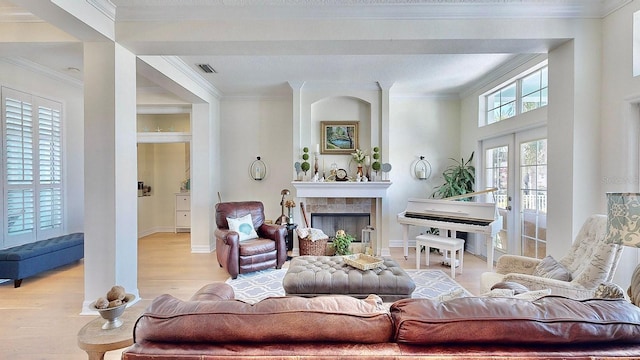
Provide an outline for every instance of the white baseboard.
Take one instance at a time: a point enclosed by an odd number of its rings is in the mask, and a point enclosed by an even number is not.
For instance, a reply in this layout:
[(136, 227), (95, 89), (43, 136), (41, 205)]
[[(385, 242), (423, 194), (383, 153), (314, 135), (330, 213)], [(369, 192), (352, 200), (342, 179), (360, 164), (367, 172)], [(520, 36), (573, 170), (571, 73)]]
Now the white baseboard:
[(202, 245), (197, 245), (193, 246), (192, 244), (191, 251), (193, 253), (207, 253), (207, 254), (212, 252), (215, 251), (215, 248), (210, 247), (212, 246)]
[[(149, 229), (141, 230), (138, 231), (138, 238), (151, 235), (157, 233), (166, 233), (168, 232), (173, 233), (175, 229), (174, 227), (170, 226), (157, 226), (159, 227), (154, 227)], [(178, 231), (181, 232), (183, 231)]]

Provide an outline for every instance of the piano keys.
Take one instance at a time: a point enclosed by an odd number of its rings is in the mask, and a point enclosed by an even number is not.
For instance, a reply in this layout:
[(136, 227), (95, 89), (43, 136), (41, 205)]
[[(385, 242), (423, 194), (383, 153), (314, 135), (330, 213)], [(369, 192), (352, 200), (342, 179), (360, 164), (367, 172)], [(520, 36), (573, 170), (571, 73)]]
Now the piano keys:
[(494, 203), (455, 201), (444, 199), (428, 199), (412, 198), (408, 200), (406, 211), (397, 215), (397, 221), (403, 226), (403, 247), (405, 260), (408, 256), (408, 234), (409, 226), (415, 226), (440, 229), (440, 234), (446, 234), (447, 230), (451, 231), (451, 236), (455, 238), (455, 231), (461, 231), (485, 235), (485, 240), (487, 248), (487, 264), (489, 268), (493, 269), (493, 238), (502, 228), (502, 217), (498, 215), (496, 204)]

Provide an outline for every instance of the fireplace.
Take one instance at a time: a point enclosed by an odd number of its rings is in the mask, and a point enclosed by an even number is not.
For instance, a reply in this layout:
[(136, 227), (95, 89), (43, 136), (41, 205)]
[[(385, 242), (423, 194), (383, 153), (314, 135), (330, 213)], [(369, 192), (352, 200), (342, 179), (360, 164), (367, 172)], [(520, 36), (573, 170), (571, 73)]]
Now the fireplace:
[(336, 231), (342, 229), (348, 234), (353, 236), (358, 242), (362, 242), (362, 229), (366, 228), (370, 223), (370, 213), (311, 213), (311, 226), (314, 228), (320, 229), (331, 238), (331, 237), (335, 236)]
[[(386, 197), (387, 188), (393, 183), (389, 181), (383, 182), (315, 182), (293, 181), (292, 186), (296, 188), (297, 196), (304, 205), (305, 212), (303, 213), (305, 226), (311, 226), (311, 217), (315, 214), (321, 213), (344, 214), (368, 214), (369, 220), (362, 226), (356, 224), (352, 233), (350, 229), (348, 232), (361, 241), (362, 231), (368, 224), (372, 227), (368, 235), (372, 243), (373, 254), (380, 256), (390, 256), (388, 246), (384, 246), (382, 239), (386, 231), (383, 220), (385, 212), (388, 212), (388, 203), (382, 199)], [(328, 236), (335, 236), (335, 226), (325, 231)], [(292, 253), (296, 253), (296, 246)], [(307, 224), (307, 214), (309, 219)]]

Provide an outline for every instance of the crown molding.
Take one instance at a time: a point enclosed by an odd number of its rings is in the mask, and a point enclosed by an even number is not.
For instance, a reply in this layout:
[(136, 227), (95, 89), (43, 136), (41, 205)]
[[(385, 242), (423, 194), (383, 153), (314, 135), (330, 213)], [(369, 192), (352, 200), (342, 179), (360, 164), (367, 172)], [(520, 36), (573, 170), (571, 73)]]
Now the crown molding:
[(325, 19), (454, 19), (481, 18), (602, 18), (633, 0), (113, 0), (122, 12), (118, 12), (119, 19), (127, 21), (169, 19), (178, 16), (183, 19), (245, 18), (278, 19), (296, 18)]
[(144, 115), (170, 114), (191, 114), (192, 109), (191, 104), (177, 105), (179, 104), (167, 105), (163, 105), (153, 104), (149, 105), (145, 104), (137, 104), (137, 114)]
[(109, 0), (84, 0), (89, 4), (95, 8), (111, 20), (115, 22), (116, 16), (116, 5)]
[(16, 22), (21, 23), (38, 22), (42, 22), (44, 21), (30, 12), (20, 7), (4, 2), (0, 7), (0, 22)]
[(495, 69), (488, 74), (478, 80), (465, 89), (460, 92), (460, 98), (465, 98), (480, 92), (486, 91), (492, 87), (491, 84), (495, 83), (520, 67), (536, 59), (543, 61), (544, 55), (538, 54), (520, 54), (513, 59)]
[(77, 79), (54, 70), (23, 58), (17, 57), (7, 58), (9, 57), (0, 57), (0, 61), (3, 61), (9, 64), (20, 67), (33, 72), (38, 73), (57, 81), (62, 81), (76, 87), (81, 88), (84, 86), (83, 81)]
[(204, 89), (212, 95), (218, 99), (219, 99), (224, 95), (215, 86), (195, 71), (192, 67), (179, 57), (175, 56), (162, 56), (162, 58), (175, 68)]

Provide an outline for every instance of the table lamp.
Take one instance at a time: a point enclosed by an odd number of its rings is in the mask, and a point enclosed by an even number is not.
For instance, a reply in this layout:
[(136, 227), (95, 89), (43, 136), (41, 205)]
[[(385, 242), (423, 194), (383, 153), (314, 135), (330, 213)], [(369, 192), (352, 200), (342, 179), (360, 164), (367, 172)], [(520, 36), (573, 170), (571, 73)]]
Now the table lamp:
[(281, 192), (282, 197), (280, 203), (282, 211), (280, 216), (278, 218), (275, 223), (278, 225), (283, 225), (288, 223), (289, 219), (285, 214), (285, 200), (284, 202), (285, 196), (290, 195), (290, 191), (287, 189), (283, 189)]
[(607, 242), (626, 246), (640, 248), (640, 193), (607, 193)]

